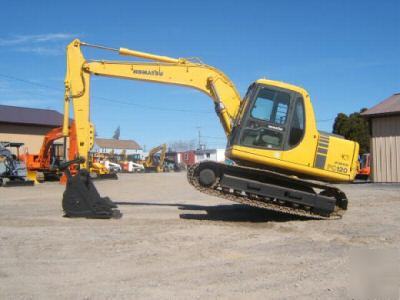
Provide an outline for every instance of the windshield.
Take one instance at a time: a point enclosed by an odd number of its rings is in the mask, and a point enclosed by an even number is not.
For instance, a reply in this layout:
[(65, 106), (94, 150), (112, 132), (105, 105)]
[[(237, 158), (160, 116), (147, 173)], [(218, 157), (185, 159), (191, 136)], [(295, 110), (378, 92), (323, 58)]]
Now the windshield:
[(275, 91), (267, 88), (261, 88), (258, 93), (251, 112), (252, 117), (260, 120), (274, 123), (280, 125), (282, 125), (286, 123), (288, 113), (288, 109), (290, 101), (290, 94), (283, 92), (279, 91)]
[[(277, 89), (267, 86), (263, 86), (259, 85), (249, 97), (249, 106), (247, 115), (245, 118), (245, 122), (240, 135), (239, 143), (245, 146), (272, 149), (283, 149), (287, 130), (292, 131), (289, 127), (288, 122), (289, 110), (292, 100), (292, 94), (288, 91)], [(293, 138), (293, 143), (297, 143), (298, 139)], [(302, 118), (302, 113), (300, 110), (299, 114)]]

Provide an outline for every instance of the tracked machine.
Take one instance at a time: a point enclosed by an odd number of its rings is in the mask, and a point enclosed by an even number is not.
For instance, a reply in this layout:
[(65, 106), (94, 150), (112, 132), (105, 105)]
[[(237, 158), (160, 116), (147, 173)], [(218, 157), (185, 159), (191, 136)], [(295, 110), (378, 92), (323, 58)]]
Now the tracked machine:
[[(60, 169), (59, 167), (66, 159), (60, 157), (55, 153), (56, 145), (64, 148), (63, 152), (68, 155), (68, 160), (75, 160), (78, 156), (77, 150), (76, 129), (75, 122), (71, 122), (68, 132), (69, 147), (68, 154), (66, 150), (67, 140), (65, 136), (63, 145), (59, 145), (55, 144), (56, 141), (64, 137), (62, 127), (58, 127), (51, 130), (44, 136), (41, 148), (38, 154), (25, 153), (19, 156), (21, 160), (25, 162), (29, 173), (34, 174), (30, 176), (39, 182), (59, 180), (63, 183), (67, 182), (66, 177)], [(118, 179), (117, 175), (113, 172), (111, 172), (101, 163), (90, 160), (89, 163), (89, 173), (93, 179)], [(75, 164), (72, 164), (69, 170), (73, 176), (77, 171), (77, 168)]]
[[(260, 79), (251, 84), (245, 96), (241, 98), (232, 81), (222, 72), (197, 60), (162, 56), (122, 48), (116, 49), (93, 45), (74, 40), (67, 46), (67, 69), (65, 81), (64, 122), (64, 131), (67, 135), (69, 117), (70, 103), (72, 103), (76, 123), (79, 155), (86, 159), (93, 144), (94, 136), (94, 127), (89, 118), (90, 104), (90, 77), (93, 75), (177, 85), (197, 89), (209, 96), (214, 103), (216, 114), (219, 118), (227, 137), (226, 157), (236, 163), (232, 165), (207, 161), (192, 166), (188, 171), (188, 181), (197, 189), (202, 192), (253, 206), (286, 213), (316, 218), (334, 218), (341, 215), (347, 208), (348, 200), (344, 192), (326, 182), (352, 182), (357, 172), (358, 143), (330, 134), (317, 131), (314, 112), (310, 97), (306, 90), (300, 87), (283, 82), (266, 79)], [(140, 58), (149, 61), (120, 61), (86, 60), (81, 52), (83, 46), (113, 51), (125, 56)], [(88, 167), (86, 161), (80, 165), (83, 170)]]
[(151, 149), (143, 164), (145, 172), (163, 172), (164, 170), (164, 165), (167, 148), (167, 144), (163, 144), (158, 146)]
[[(39, 153), (35, 154), (27, 153), (20, 155), (20, 159), (24, 161), (27, 167), (28, 172), (33, 173), (36, 181), (41, 182), (51, 180), (60, 180), (62, 173), (58, 166), (63, 162), (63, 159), (55, 155), (55, 142), (58, 140), (63, 138), (63, 127), (58, 127), (49, 131), (44, 137)], [(72, 122), (68, 130), (69, 146), (68, 156), (70, 160), (74, 159), (77, 155), (75, 122)], [(71, 169), (72, 174), (77, 171)], [(64, 144), (66, 144), (67, 139), (64, 139)]]
[(89, 168), (89, 172), (92, 179), (101, 180), (116, 180), (119, 178), (118, 177), (117, 173), (111, 170), (107, 169), (107, 168), (104, 163), (92, 161), (90, 164)]

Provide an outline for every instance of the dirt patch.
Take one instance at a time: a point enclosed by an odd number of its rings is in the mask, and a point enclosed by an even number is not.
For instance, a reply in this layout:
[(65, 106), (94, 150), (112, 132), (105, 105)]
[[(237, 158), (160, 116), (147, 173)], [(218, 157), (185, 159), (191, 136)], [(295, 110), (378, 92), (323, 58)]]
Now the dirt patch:
[(364, 250), (383, 251), (393, 250), (397, 254), (400, 247), (400, 186), (365, 184), (341, 186), (350, 199), (349, 209), (341, 220), (329, 221), (306, 220), (248, 207), (199, 193), (188, 184), (184, 173), (122, 175), (118, 181), (95, 182), (101, 194), (119, 203), (123, 217), (118, 220), (63, 219), (60, 205), (63, 187), (55, 183), (47, 183), (33, 187), (0, 189), (0, 298), (5, 299), (70, 299), (149, 298), (153, 299), (222, 298), (251, 298), (288, 299), (292, 298), (339, 299), (352, 297), (364, 289), (365, 285), (354, 286), (350, 278), (357, 267), (353, 264), (354, 254)]

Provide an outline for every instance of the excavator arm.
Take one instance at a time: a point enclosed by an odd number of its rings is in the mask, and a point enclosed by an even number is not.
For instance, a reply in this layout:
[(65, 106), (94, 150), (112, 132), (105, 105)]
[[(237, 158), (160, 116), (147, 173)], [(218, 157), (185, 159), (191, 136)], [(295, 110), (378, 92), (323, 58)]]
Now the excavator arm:
[[(74, 115), (77, 128), (78, 151), (80, 156), (87, 158), (87, 153), (94, 145), (94, 127), (90, 120), (90, 76), (94, 75), (177, 85), (197, 89), (208, 95), (215, 102), (216, 112), (227, 135), (231, 133), (233, 123), (238, 113), (241, 101), (240, 96), (233, 83), (225, 74), (213, 67), (186, 59), (178, 59), (150, 54), (123, 48), (115, 49), (87, 44), (75, 39), (67, 48), (67, 69), (65, 81), (64, 126), (63, 135), (67, 135), (69, 116), (69, 103), (73, 100)], [(81, 50), (82, 46), (96, 47), (117, 52), (122, 55), (150, 60), (153, 62), (131, 61), (90, 61), (85, 59)]]

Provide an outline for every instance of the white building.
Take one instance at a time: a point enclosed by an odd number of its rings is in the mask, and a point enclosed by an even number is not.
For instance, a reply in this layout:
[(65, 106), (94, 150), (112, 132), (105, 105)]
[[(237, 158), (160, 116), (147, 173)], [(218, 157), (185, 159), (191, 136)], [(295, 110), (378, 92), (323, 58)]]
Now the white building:
[(222, 162), (225, 160), (225, 149), (205, 149), (203, 150), (196, 150), (195, 153), (195, 162), (200, 162), (205, 160), (209, 160), (213, 161)]
[(122, 140), (110, 139), (96, 138), (94, 146), (91, 152), (107, 154), (122, 155), (138, 155), (143, 156), (143, 150), (137, 142), (133, 140)]

